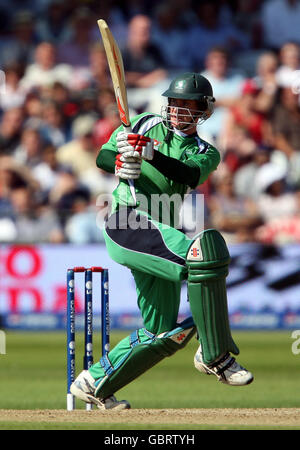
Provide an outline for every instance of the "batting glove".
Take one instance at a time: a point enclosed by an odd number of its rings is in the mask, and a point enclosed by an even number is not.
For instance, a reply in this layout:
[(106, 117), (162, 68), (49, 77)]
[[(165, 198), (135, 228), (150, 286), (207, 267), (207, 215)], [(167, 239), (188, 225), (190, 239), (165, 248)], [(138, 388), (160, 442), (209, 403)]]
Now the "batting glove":
[(128, 134), (122, 131), (117, 134), (116, 140), (117, 138), (117, 146), (118, 152), (126, 157), (133, 157), (137, 158), (139, 157), (146, 160), (152, 160), (154, 155), (153, 140), (143, 135), (130, 133)]
[(139, 178), (141, 171), (141, 163), (142, 161), (139, 155), (138, 159), (137, 157), (124, 156), (123, 154), (117, 154), (115, 162), (115, 175), (121, 178), (126, 179), (135, 179)]

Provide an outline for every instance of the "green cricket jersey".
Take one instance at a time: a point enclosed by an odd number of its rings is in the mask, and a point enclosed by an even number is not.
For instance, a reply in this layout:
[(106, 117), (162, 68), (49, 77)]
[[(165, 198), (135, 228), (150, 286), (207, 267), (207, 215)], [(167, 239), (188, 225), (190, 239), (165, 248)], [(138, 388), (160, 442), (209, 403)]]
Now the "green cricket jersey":
[[(170, 138), (166, 143), (166, 138), (168, 131), (163, 124), (161, 116), (152, 114), (146, 112), (135, 117), (131, 120), (132, 132), (141, 134), (149, 137), (154, 140), (154, 147), (156, 151), (160, 152), (169, 157), (174, 158), (190, 166), (198, 166), (200, 170), (200, 176), (198, 181), (198, 185), (202, 184), (217, 167), (220, 161), (220, 155), (218, 150), (198, 136), (185, 136), (171, 132)], [(158, 201), (161, 203), (160, 210), (165, 210), (165, 208), (172, 208), (173, 203), (170, 203), (166, 197), (171, 197), (175, 195), (180, 196), (182, 200), (189, 189), (188, 185), (178, 183), (166, 177), (148, 162), (144, 160), (141, 167), (141, 175), (134, 183), (136, 193), (138, 201), (136, 208), (141, 211), (145, 211), (145, 202), (138, 199), (145, 197), (148, 201), (146, 212), (152, 217), (150, 205), (154, 204)], [(97, 158), (97, 166), (111, 173), (114, 173), (114, 159), (107, 157), (107, 151), (117, 153), (116, 136), (118, 132), (122, 130), (121, 126), (112, 133), (108, 142), (102, 146)], [(125, 206), (135, 206), (130, 190), (128, 181), (121, 178), (119, 184), (113, 193), (113, 198), (112, 211), (115, 211), (120, 205)], [(175, 211), (169, 211), (172, 217), (171, 222), (178, 219), (174, 217)], [(161, 214), (154, 219), (163, 221)]]

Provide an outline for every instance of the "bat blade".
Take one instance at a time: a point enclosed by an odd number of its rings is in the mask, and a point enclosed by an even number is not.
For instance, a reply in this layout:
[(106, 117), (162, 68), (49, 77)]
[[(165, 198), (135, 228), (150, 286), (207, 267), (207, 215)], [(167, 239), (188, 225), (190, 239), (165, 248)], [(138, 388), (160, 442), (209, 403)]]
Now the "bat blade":
[(101, 35), (106, 54), (111, 76), (118, 108), (121, 121), (124, 127), (129, 128), (130, 123), (127, 96), (125, 78), (123, 62), (120, 50), (106, 22), (102, 19), (97, 21)]
[[(124, 69), (122, 56), (118, 46), (107, 24), (103, 19), (99, 19), (97, 22), (101, 34), (104, 47), (106, 54), (111, 76), (115, 94), (119, 115), (123, 126), (129, 133), (131, 130), (131, 126), (130, 122), (128, 104)], [(132, 197), (135, 205), (137, 204), (135, 189), (133, 180), (128, 180), (129, 185)]]

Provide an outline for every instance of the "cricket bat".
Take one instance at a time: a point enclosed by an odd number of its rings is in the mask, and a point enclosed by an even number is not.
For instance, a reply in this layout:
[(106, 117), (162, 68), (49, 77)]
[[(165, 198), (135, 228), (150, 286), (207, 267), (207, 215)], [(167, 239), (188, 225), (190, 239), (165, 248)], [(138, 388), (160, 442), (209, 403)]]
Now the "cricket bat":
[[(102, 19), (97, 21), (101, 35), (109, 67), (119, 113), (120, 119), (124, 128), (127, 132), (131, 132), (126, 86), (124, 69), (122, 57), (120, 50), (106, 22)], [(128, 180), (132, 196), (136, 205), (136, 195), (133, 180)]]

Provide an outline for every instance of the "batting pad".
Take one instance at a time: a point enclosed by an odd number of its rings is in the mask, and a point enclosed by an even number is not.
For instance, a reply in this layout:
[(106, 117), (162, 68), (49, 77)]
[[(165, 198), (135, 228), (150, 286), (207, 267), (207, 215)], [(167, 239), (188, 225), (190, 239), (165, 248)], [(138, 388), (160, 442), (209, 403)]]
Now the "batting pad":
[(105, 374), (98, 382), (95, 394), (99, 398), (105, 398), (113, 394), (145, 372), (166, 357), (172, 355), (178, 350), (184, 347), (196, 332), (196, 328), (191, 317), (178, 325), (174, 330), (157, 335), (151, 333), (144, 328), (135, 331), (128, 337), (122, 340), (118, 346), (110, 352), (108, 356), (102, 357), (100, 361), (101, 367)]
[(199, 343), (201, 343), (204, 363), (208, 365), (215, 361), (226, 352), (239, 353), (239, 349), (234, 342), (231, 336), (228, 313), (226, 285), (226, 278), (228, 274), (228, 269), (230, 261), (230, 256), (225, 242), (219, 231), (212, 229), (204, 231), (197, 236), (190, 247), (187, 255), (188, 277), (188, 291), (190, 306), (194, 321), (197, 327)]

